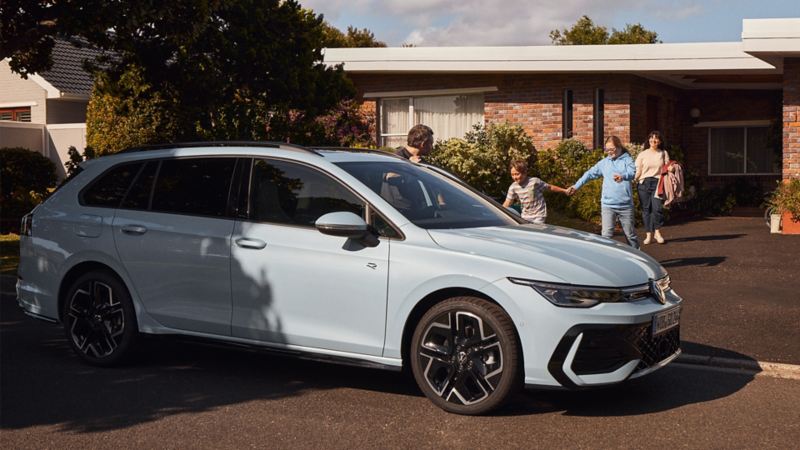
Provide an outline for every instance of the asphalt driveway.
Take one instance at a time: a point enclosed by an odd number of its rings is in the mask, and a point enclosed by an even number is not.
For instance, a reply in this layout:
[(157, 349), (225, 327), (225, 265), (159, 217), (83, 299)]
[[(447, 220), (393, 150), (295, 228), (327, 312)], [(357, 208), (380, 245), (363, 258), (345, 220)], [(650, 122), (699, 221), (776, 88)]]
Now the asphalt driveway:
[(762, 218), (746, 217), (718, 217), (666, 225), (662, 231), (667, 241), (664, 245), (651, 244), (642, 249), (659, 261), (670, 273), (674, 288), (685, 300), (682, 316), (681, 336), (685, 353), (793, 364), (800, 364), (800, 235), (771, 235)]

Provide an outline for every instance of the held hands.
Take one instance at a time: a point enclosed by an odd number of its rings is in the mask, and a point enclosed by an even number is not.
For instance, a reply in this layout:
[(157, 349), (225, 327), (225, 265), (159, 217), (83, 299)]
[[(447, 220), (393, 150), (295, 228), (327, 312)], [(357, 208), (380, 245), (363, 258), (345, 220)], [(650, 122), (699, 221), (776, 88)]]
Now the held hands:
[(572, 186), (571, 186), (565, 190), (565, 194), (569, 196), (572, 196), (576, 191), (576, 189)]

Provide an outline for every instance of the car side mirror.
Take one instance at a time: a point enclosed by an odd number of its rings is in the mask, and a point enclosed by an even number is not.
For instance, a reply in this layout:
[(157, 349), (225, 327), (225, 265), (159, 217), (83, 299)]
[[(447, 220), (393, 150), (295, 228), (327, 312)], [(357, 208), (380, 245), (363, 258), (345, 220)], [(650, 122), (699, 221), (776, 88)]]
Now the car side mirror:
[(334, 236), (345, 237), (358, 240), (362, 239), (370, 233), (368, 224), (359, 216), (351, 212), (340, 211), (324, 214), (316, 220), (315, 226), (321, 233)]

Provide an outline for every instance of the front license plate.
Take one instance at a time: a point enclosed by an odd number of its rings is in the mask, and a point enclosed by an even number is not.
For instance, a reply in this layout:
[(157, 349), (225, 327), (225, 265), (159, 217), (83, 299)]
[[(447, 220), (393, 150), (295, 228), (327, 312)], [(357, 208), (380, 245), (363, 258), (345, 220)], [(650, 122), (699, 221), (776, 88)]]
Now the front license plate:
[(680, 313), (680, 307), (676, 307), (674, 308), (655, 315), (652, 320), (652, 335), (655, 336), (660, 334), (674, 327), (679, 325)]

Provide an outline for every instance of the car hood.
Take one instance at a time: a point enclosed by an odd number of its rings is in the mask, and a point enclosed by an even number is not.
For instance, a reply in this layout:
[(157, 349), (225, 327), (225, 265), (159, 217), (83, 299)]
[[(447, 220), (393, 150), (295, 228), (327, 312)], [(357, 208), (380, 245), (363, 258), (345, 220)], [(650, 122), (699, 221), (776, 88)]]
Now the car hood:
[(516, 226), (437, 230), (428, 230), (432, 238), (439, 246), (447, 249), (505, 261), (532, 269), (529, 275), (511, 274), (507, 276), (527, 277), (542, 281), (558, 282), (579, 285), (617, 287), (637, 285), (663, 276), (667, 273), (655, 260), (646, 254), (627, 245), (596, 235), (562, 227), (529, 224)]

